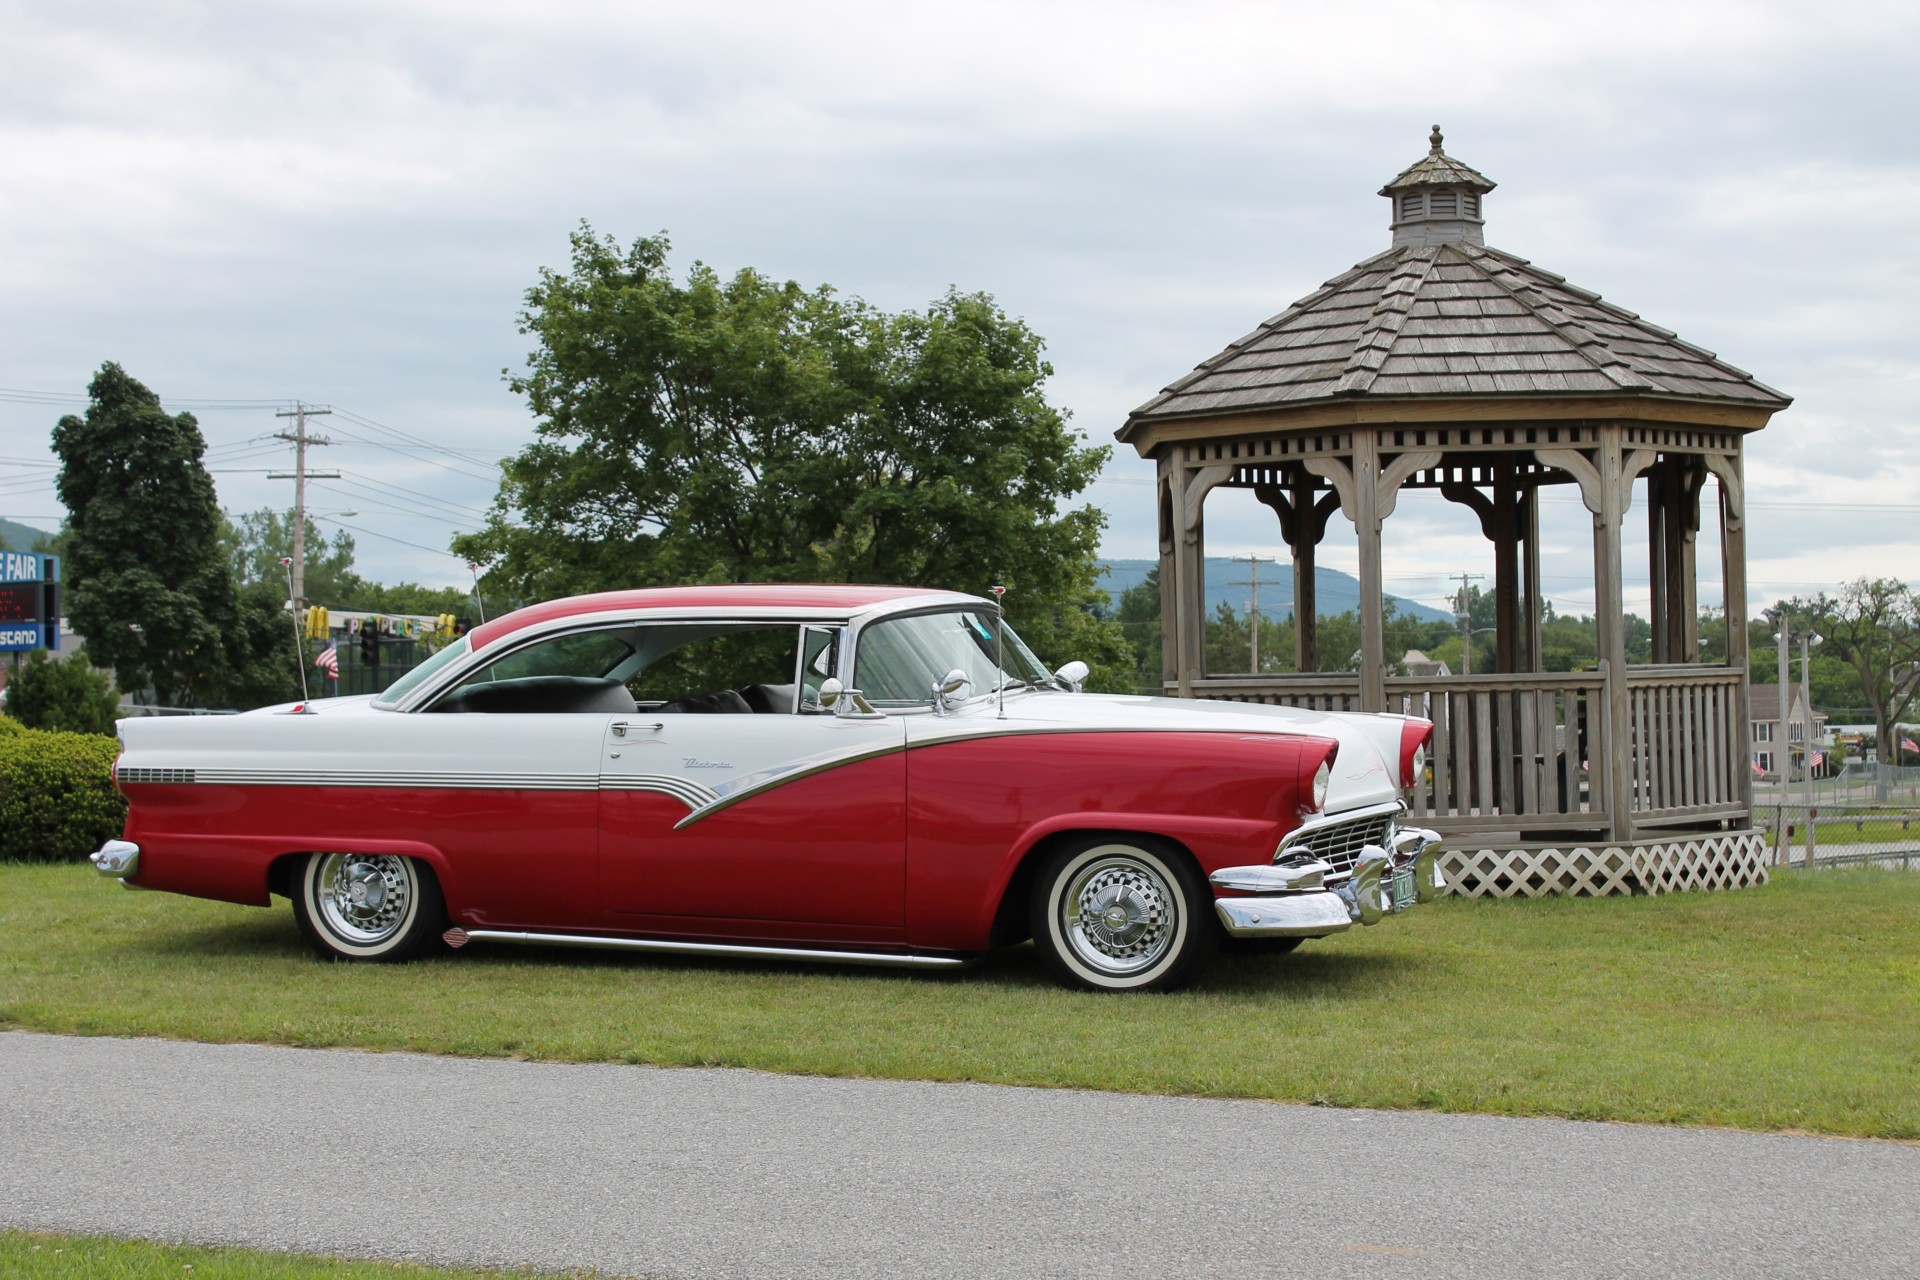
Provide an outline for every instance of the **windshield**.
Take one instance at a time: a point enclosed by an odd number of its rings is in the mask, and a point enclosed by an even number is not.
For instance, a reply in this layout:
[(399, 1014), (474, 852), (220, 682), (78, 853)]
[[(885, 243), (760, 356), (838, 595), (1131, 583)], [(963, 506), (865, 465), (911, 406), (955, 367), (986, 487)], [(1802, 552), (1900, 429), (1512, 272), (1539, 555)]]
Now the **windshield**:
[[(993, 692), (999, 683), (994, 614), (984, 610), (966, 610), (892, 618), (869, 625), (859, 635), (853, 684), (876, 707), (911, 707), (931, 705), (933, 683), (957, 668), (971, 680), (975, 695)], [(1004, 627), (1005, 679), (1014, 684), (1048, 685), (1052, 677), (1010, 627)]]
[(437, 672), (471, 652), (471, 641), (464, 636), (447, 646), (405, 674), (375, 699), (375, 706), (396, 706), (411, 691)]

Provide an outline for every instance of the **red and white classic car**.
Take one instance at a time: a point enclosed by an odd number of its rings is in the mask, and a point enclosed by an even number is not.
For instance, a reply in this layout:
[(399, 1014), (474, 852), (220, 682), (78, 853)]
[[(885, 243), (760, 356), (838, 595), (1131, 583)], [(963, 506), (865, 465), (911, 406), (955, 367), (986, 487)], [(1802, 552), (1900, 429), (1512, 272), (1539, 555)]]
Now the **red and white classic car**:
[(1403, 791), (1421, 771), (1430, 723), (1414, 718), (1081, 693), (1082, 663), (1049, 673), (983, 598), (908, 587), (739, 585), (627, 591), (555, 600), (483, 624), (374, 698), (335, 698), (217, 718), (122, 721), (116, 781), (131, 802), (124, 836), (93, 855), (98, 870), (129, 885), (248, 904), (289, 896), (301, 930), (323, 957), (387, 961), (481, 940), (914, 966), (953, 966), (1028, 937), (1062, 982), (1102, 990), (1168, 990), (1192, 979), (1223, 939), (1274, 939), (1283, 947), (1377, 921), (1439, 892), (1433, 833), (1400, 825)]

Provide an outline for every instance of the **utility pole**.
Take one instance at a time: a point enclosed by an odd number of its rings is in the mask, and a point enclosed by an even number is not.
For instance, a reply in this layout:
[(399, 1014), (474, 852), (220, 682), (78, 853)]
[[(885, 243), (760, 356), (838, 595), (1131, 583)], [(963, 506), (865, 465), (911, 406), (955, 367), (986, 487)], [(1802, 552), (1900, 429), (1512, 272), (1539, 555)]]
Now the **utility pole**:
[(305, 488), (307, 479), (337, 479), (341, 475), (338, 471), (308, 473), (306, 462), (307, 447), (329, 445), (333, 442), (324, 437), (312, 437), (307, 434), (307, 417), (329, 415), (333, 410), (309, 408), (297, 400), (295, 409), (276, 412), (276, 418), (295, 418), (295, 430), (277, 432), (274, 437), (293, 443), (296, 449), (296, 467), (292, 473), (270, 471), (268, 479), (293, 479), (295, 483), (295, 503), (292, 534), (291, 592), (295, 611), (304, 603), (304, 560)]
[(1463, 645), (1461, 675), (1472, 675), (1472, 654), (1471, 647), (1473, 632), (1470, 605), (1469, 585), (1471, 581), (1484, 579), (1485, 575), (1462, 573), (1457, 575), (1462, 585), (1457, 598), (1458, 606), (1456, 612), (1461, 624)]
[(1250, 587), (1251, 591), (1249, 616), (1250, 620), (1250, 650), (1251, 672), (1256, 675), (1260, 672), (1259, 657), (1259, 634), (1261, 618), (1258, 595), (1261, 583), (1257, 565), (1262, 562), (1277, 562), (1278, 557), (1264, 557), (1251, 554), (1241, 557), (1229, 557), (1234, 561), (1248, 562), (1250, 577), (1248, 581), (1230, 583)]

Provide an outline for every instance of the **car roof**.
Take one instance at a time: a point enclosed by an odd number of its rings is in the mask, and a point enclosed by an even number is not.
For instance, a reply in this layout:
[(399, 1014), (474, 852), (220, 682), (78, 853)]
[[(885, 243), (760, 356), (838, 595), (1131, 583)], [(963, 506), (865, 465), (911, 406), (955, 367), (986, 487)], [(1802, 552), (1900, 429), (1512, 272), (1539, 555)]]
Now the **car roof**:
[(652, 588), (598, 593), (562, 598), (525, 607), (480, 625), (469, 633), (474, 650), (533, 626), (581, 615), (735, 609), (819, 611), (846, 616), (905, 601), (932, 603), (983, 603), (979, 598), (962, 593), (917, 587), (852, 584), (728, 584)]

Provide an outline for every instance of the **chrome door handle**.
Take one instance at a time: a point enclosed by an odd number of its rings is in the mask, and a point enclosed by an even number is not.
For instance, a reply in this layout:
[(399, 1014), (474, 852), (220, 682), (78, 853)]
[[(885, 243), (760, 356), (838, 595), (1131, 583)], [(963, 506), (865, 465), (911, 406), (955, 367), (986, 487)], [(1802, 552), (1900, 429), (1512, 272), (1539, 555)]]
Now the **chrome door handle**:
[(615, 721), (610, 727), (615, 737), (625, 737), (630, 729), (640, 729), (652, 732), (659, 732), (665, 729), (664, 722), (657, 722), (646, 724), (633, 724), (623, 721)]

